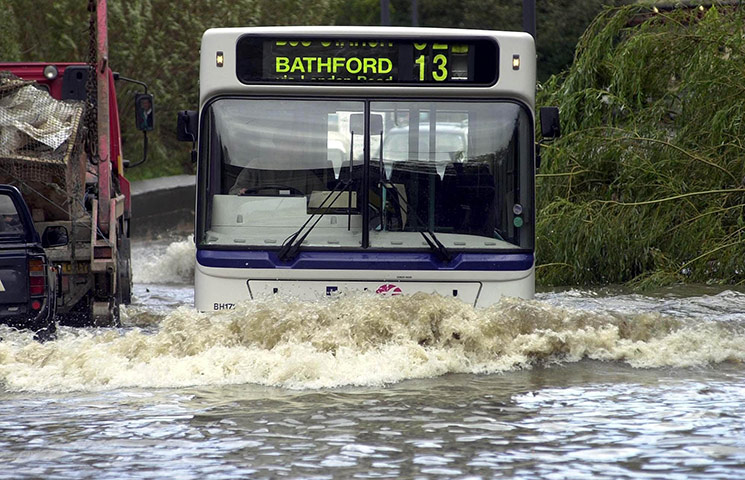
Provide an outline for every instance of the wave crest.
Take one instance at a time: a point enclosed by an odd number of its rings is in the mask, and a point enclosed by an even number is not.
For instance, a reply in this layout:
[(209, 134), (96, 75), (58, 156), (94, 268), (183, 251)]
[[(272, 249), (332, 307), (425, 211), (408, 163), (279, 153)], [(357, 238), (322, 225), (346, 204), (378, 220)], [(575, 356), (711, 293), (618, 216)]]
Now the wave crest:
[(196, 249), (192, 234), (187, 239), (170, 243), (165, 249), (152, 244), (148, 244), (133, 251), (133, 280), (137, 283), (193, 284)]
[(255, 383), (295, 389), (380, 385), (415, 378), (435, 377), (446, 373), (495, 373), (561, 362), (575, 362), (585, 358), (607, 361), (624, 361), (634, 367), (683, 367), (723, 362), (742, 362), (745, 358), (745, 335), (736, 323), (675, 318), (656, 314), (622, 314), (590, 312), (552, 306), (544, 302), (506, 299), (487, 309), (477, 310), (457, 300), (428, 294), (387, 297), (356, 294), (315, 302), (288, 301), (277, 298), (240, 304), (232, 311), (204, 314), (182, 306), (165, 317), (155, 332), (134, 328), (127, 330), (84, 330), (62, 329), (58, 340), (42, 344), (34, 342), (30, 335), (6, 329), (0, 332), (0, 380), (8, 390), (56, 391), (97, 390), (125, 387), (176, 387), (192, 385)]

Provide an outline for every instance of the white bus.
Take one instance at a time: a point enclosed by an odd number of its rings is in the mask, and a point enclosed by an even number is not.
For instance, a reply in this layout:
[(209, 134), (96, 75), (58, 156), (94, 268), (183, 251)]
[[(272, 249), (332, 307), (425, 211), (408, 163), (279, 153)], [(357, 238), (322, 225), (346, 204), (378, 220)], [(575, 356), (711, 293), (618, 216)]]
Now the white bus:
[(195, 306), (202, 311), (229, 309), (237, 302), (278, 294), (310, 299), (343, 292), (362, 290), (389, 295), (429, 292), (461, 299), (474, 306), (488, 306), (504, 295), (528, 298), (534, 295), (535, 175), (534, 109), (536, 58), (533, 37), (528, 33), (425, 28), (360, 27), (265, 27), (210, 29), (204, 34), (201, 46), (199, 111), (179, 114), (179, 137), (197, 142), (198, 170), (197, 176)]

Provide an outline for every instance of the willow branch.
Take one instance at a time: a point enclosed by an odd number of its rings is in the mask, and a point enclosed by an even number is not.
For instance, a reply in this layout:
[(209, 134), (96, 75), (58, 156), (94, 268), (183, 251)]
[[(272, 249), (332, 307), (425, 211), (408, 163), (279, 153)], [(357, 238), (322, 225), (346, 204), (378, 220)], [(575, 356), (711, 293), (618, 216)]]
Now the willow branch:
[(745, 207), (745, 203), (736, 205), (711, 211), (705, 212), (685, 220), (674, 226), (668, 232), (672, 232), (683, 226), (688, 224), (694, 222), (699, 219), (709, 215), (722, 213), (733, 209)]
[(714, 253), (720, 250), (734, 246), (745, 242), (744, 240), (737, 240), (739, 241), (729, 243), (724, 245), (722, 245), (709, 251), (704, 253), (685, 263), (680, 267), (680, 271), (684, 269), (693, 263)]
[(562, 173), (544, 174), (536, 174), (536, 178), (562, 177), (567, 176), (571, 176), (580, 174), (585, 173), (590, 173), (593, 171), (589, 170), (588, 170), (584, 169), (586, 170), (581, 170), (569, 172)]
[(623, 129), (616, 128), (612, 128), (612, 130), (616, 130), (634, 136), (627, 136), (625, 137), (612, 139), (604, 138), (604, 140), (622, 141), (623, 140), (635, 140), (660, 144), (671, 148), (694, 160), (698, 161), (720, 170), (726, 174), (737, 184), (739, 182), (733, 174), (723, 167), (702, 157), (696, 155), (682, 148), (667, 141), (647, 137), (643, 137)]
[(541, 268), (555, 266), (561, 266), (568, 267), (574, 269), (574, 266), (571, 265), (566, 263), (560, 262), (555, 262), (551, 263), (548, 263), (544, 264), (536, 265), (536, 270)]
[(741, 188), (737, 189), (725, 189), (704, 191), (687, 193), (659, 199), (637, 202), (621, 202), (610, 200), (594, 200), (593, 203), (612, 204), (622, 206), (638, 206), (662, 203), (669, 201), (682, 199), (694, 196), (716, 194), (745, 192), (745, 188)]

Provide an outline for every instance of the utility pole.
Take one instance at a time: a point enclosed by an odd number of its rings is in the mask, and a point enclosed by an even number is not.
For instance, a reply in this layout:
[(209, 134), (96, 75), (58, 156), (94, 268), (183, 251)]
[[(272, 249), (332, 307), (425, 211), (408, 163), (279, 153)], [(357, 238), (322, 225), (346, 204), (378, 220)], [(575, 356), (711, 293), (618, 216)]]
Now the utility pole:
[(536, 4), (535, 0), (523, 0), (523, 30), (528, 33), (530, 33), (535, 39), (536, 35)]
[(390, 26), (390, 9), (389, 0), (380, 0), (381, 10), (381, 26)]

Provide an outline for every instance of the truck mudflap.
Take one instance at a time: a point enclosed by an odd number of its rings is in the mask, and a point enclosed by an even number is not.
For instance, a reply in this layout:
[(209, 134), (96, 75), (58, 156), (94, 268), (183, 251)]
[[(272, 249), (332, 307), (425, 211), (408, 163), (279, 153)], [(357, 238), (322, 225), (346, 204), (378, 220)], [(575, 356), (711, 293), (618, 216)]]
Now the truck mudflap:
[(257, 299), (278, 294), (305, 300), (312, 300), (320, 297), (362, 291), (387, 296), (404, 294), (408, 295), (419, 292), (438, 294), (445, 297), (453, 297), (471, 305), (475, 305), (481, 289), (481, 282), (425, 282), (403, 281), (289, 281), (250, 280), (247, 282), (250, 299)]
[(19, 308), (24, 308), (29, 299), (28, 294), (28, 274), (27, 255), (25, 250), (3, 250), (0, 254), (0, 312), (9, 314), (20, 313)]

